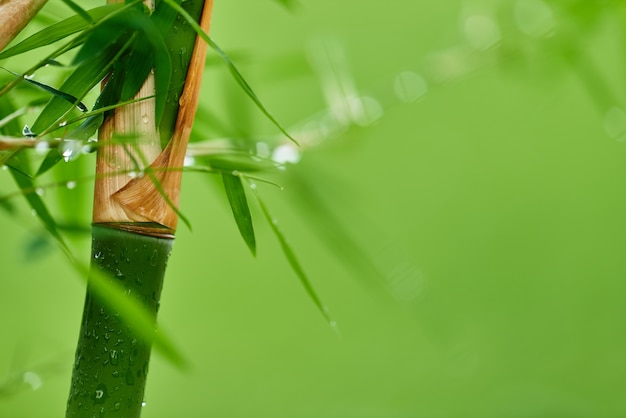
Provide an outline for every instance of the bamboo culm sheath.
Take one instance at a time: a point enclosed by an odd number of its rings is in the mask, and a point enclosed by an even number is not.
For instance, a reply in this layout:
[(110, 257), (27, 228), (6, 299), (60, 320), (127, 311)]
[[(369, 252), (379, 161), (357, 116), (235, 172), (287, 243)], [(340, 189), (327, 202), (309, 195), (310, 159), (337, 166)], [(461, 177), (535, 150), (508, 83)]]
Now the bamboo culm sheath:
[[(141, 412), (150, 355), (150, 343), (139, 339), (136, 332), (126, 325), (119, 313), (110, 309), (88, 284), (78, 345), (76, 353), (66, 417), (139, 417)], [(146, 235), (120, 229), (118, 225), (94, 225), (92, 231), (92, 251), (91, 266), (112, 280), (120, 282), (125, 289), (127, 297), (133, 297), (144, 305), (154, 317), (155, 324), (166, 265), (174, 240), (170, 237)]]

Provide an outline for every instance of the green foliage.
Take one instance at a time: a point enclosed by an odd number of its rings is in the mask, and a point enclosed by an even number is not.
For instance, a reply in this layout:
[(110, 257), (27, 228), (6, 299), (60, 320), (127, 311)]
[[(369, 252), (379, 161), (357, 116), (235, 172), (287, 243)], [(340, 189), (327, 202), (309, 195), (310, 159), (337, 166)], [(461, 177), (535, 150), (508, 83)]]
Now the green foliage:
[(234, 79), (246, 94), (257, 106), (270, 121), (288, 138), (297, 144), (297, 142), (278, 122), (271, 114), (262, 103), (258, 97), (225, 52), (211, 39), (184, 9), (173, 0), (161, 0), (174, 9), (183, 16), (186, 20), (194, 29), (197, 33), (219, 56), (223, 60)]
[(14, 46), (0, 52), (0, 60), (22, 54), (56, 42), (64, 39), (71, 35), (88, 29), (91, 23), (99, 21), (109, 16), (114, 12), (122, 8), (122, 4), (112, 4), (93, 9), (87, 12), (90, 18), (90, 22), (81, 16), (73, 16), (45, 28)]
[(256, 244), (252, 219), (250, 211), (241, 178), (237, 172), (231, 173), (222, 173), (222, 178), (227, 197), (240, 233), (254, 257), (256, 254)]
[(336, 328), (336, 324), (330, 315), (327, 308), (322, 303), (321, 299), (319, 298), (301, 264), (296, 256), (295, 252), (283, 233), (278, 224), (278, 220), (272, 216), (267, 206), (256, 189), (256, 185), (251, 182), (251, 186), (254, 191), (263, 214), (271, 229), (278, 241), (286, 259), (293, 270), (299, 279), (308, 295), (331, 326)]

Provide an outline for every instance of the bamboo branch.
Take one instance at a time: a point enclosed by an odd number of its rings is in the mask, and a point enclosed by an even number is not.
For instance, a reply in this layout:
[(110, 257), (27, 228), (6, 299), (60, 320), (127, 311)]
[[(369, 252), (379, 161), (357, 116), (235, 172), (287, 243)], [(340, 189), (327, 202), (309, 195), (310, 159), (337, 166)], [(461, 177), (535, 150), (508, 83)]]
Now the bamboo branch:
[(2, 16), (2, 23), (0, 26), (0, 51), (23, 29), (43, 6), (47, 0), (0, 0), (0, 16)]

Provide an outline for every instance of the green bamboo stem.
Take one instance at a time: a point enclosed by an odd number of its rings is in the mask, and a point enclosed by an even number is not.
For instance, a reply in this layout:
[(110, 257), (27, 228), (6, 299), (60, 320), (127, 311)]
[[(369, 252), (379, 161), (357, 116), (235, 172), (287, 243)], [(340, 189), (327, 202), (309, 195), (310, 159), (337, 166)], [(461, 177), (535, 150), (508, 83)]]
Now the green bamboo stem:
[[(88, 288), (71, 386), (71, 391), (67, 406), (66, 417), (140, 417), (151, 349), (151, 344), (138, 338), (136, 332), (126, 324), (120, 314), (109, 308), (106, 302), (100, 299)], [(125, 287), (128, 297), (132, 297), (145, 306), (156, 319), (166, 266), (173, 242), (173, 237), (147, 236), (119, 229), (117, 224), (105, 225), (94, 225), (92, 231), (92, 269), (96, 269)]]

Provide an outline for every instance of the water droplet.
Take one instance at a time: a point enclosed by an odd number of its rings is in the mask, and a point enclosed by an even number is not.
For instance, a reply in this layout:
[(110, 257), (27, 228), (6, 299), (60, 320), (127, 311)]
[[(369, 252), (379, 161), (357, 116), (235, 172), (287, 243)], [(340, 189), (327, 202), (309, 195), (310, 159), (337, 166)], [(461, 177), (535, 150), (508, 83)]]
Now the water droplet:
[(144, 124), (148, 124), (150, 120), (149, 116), (147, 114), (143, 114), (142, 117), (142, 121)]
[(103, 252), (98, 251), (98, 252), (94, 254), (94, 258), (97, 259), (104, 259), (104, 257), (102, 253)]
[(113, 365), (117, 365), (119, 362), (118, 351), (114, 349), (109, 352), (109, 354), (112, 366)]
[(67, 121), (63, 121), (61, 122), (60, 122), (58, 126), (61, 127), (65, 127), (67, 125)]
[(369, 126), (382, 117), (384, 111), (382, 106), (377, 99), (376, 101), (373, 97), (364, 96), (360, 97), (355, 97), (351, 99), (349, 104), (350, 106), (352, 120), (357, 124), (361, 126)]
[(146, 402), (144, 400), (141, 404), (142, 407), (145, 407), (146, 406)]
[(104, 403), (105, 400), (107, 396), (107, 390), (106, 385), (102, 384), (101, 384), (96, 387), (94, 395), (94, 399), (96, 403)]
[(543, 0), (517, 0), (514, 10), (514, 18), (517, 26), (521, 32), (528, 36), (535, 37), (546, 37), (551, 35), (554, 31), (556, 24), (553, 11)]
[(36, 373), (31, 371), (28, 371), (23, 374), (23, 379), (24, 383), (30, 385), (31, 389), (34, 391), (38, 389), (42, 386), (43, 382), (40, 376)]
[(62, 155), (65, 162), (68, 162), (76, 158), (81, 155), (82, 145), (80, 141), (72, 140), (64, 140), (60, 148), (61, 155)]
[(182, 164), (186, 167), (189, 167), (194, 165), (195, 163), (195, 158), (191, 156), (186, 155), (184, 158), (184, 163)]
[(252, 182), (250, 184), (250, 188), (254, 190), (258, 187), (257, 186), (256, 183)]
[(494, 46), (500, 42), (501, 38), (501, 33), (497, 22), (491, 17), (484, 15), (471, 15), (465, 19), (464, 26), (464, 30), (467, 41), (474, 48), (480, 50), (486, 50)]
[(34, 77), (34, 73), (30, 73), (32, 74), (25, 74), (24, 73), (23, 78), (27, 80), (32, 80)]
[(158, 253), (156, 249), (154, 249), (149, 261), (150, 263), (150, 265), (155, 266), (158, 264)]
[(420, 74), (410, 71), (404, 71), (397, 75), (394, 82), (394, 91), (397, 97), (402, 101), (408, 103), (416, 101), (426, 94), (428, 90), (428, 86), (425, 80), (421, 76)]
[(37, 154), (43, 154), (45, 153), (49, 150), (49, 146), (48, 142), (44, 141), (41, 141), (37, 142), (34, 148)]
[(277, 147), (272, 154), (272, 160), (280, 164), (290, 163), (295, 164), (299, 162), (301, 158), (301, 153), (294, 144), (290, 143), (286, 143)]
[(185, 47), (181, 47), (179, 51), (179, 55), (183, 56), (183, 55), (187, 54), (187, 49)]
[(604, 128), (607, 133), (611, 138), (621, 142), (626, 140), (626, 113), (622, 108), (614, 106), (607, 111), (604, 118)]
[(116, 410), (116, 411), (120, 409), (121, 405), (121, 403), (120, 402), (116, 402), (114, 405), (114, 410)]
[(269, 158), (269, 157), (271, 153), (270, 148), (267, 143), (263, 142), (257, 142), (256, 145), (256, 153), (259, 157), (264, 158)]
[(131, 386), (134, 385), (135, 379), (135, 378), (131, 370), (129, 369), (128, 369), (125, 376), (126, 381), (127, 385)]
[(75, 181), (68, 181), (66, 184), (67, 189), (71, 190), (75, 188), (77, 184)]
[(37, 195), (41, 196), (43, 197), (45, 193), (45, 190), (43, 188), (39, 187), (35, 189), (37, 190), (36, 191)]
[(36, 137), (36, 134), (32, 132), (29, 126), (28, 125), (24, 125), (22, 132), (23, 136), (30, 137)]

